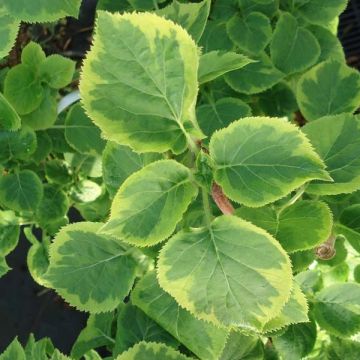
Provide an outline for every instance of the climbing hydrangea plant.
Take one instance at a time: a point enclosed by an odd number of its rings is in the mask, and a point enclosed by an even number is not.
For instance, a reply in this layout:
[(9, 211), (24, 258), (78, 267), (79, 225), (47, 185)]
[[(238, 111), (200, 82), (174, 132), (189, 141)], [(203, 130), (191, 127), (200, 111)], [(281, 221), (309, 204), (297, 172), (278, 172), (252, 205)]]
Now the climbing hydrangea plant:
[[(106, 346), (111, 360), (172, 359), (236, 360), (241, 359), (355, 359), (360, 350), (360, 255), (360, 116), (355, 114), (360, 104), (360, 73), (346, 65), (344, 54), (335, 33), (338, 16), (346, 8), (346, 0), (222, 0), (197, 2), (128, 0), (117, 5), (109, 1), (99, 1), (93, 44), (81, 68), (80, 89), (81, 101), (65, 111), (57, 111), (59, 89), (66, 89), (73, 79), (75, 63), (58, 55), (46, 56), (39, 44), (31, 42), (22, 50), (21, 63), (6, 71), (1, 79), (0, 110), (0, 161), (3, 174), (0, 180), (0, 275), (5, 275), (9, 270), (5, 257), (16, 247), (21, 229), (31, 244), (27, 260), (30, 273), (36, 282), (57, 292), (70, 306), (91, 313), (70, 354), (72, 359), (102, 359), (95, 349)], [(0, 38), (6, 39), (0, 50), (1, 57), (9, 51), (18, 21), (46, 21), (77, 13), (80, 1), (39, 1), (36, 7), (24, 1), (5, 0), (0, 7)], [(67, 359), (45, 339), (37, 341), (32, 336), (24, 349), (15, 338), (0, 359), (32, 359), (40, 353), (43, 359)], [(76, 208), (84, 221), (72, 222), (68, 209)], [(41, 239), (32, 232), (41, 227)]]

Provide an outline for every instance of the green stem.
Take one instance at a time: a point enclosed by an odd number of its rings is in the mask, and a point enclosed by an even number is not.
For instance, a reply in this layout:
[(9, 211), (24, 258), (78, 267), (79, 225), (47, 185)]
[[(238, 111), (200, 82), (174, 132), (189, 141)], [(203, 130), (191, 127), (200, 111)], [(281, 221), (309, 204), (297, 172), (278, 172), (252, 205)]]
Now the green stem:
[(210, 227), (212, 219), (212, 213), (210, 204), (209, 200), (209, 196), (205, 188), (202, 188), (202, 195), (204, 211), (205, 215), (206, 224), (209, 228)]
[(278, 209), (277, 213), (280, 214), (283, 210), (292, 205), (304, 194), (306, 186), (304, 185), (299, 188), (298, 189), (293, 197), (286, 203)]
[(159, 7), (156, 0), (153, 0), (153, 4), (156, 10), (159, 10)]

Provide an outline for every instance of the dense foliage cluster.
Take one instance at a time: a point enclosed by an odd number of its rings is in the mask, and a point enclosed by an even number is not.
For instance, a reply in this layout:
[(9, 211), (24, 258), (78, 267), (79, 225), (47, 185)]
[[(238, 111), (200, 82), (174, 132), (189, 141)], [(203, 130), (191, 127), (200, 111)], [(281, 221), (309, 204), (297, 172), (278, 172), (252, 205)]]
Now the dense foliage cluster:
[[(272, 359), (358, 359), (360, 343), (360, 116), (355, 114), (360, 104), (360, 73), (346, 65), (345, 56), (336, 34), (339, 14), (346, 8), (347, 0), (204, 0), (199, 2), (155, 0), (99, 1), (92, 47), (80, 70), (80, 102), (74, 104), (71, 83), (76, 77), (75, 62), (59, 55), (46, 56), (40, 44), (31, 41), (22, 51), (21, 63), (0, 71), (0, 277), (10, 271), (5, 258), (16, 247), (21, 230), (31, 243), (27, 259), (28, 268), (36, 283), (55, 290), (67, 303), (90, 314), (87, 324), (72, 347), (71, 359), (101, 359), (96, 349), (105, 346), (111, 355), (105, 359), (201, 359), (205, 360)], [(80, 0), (3, 0), (0, 6), (0, 57), (5, 57), (13, 45), (20, 22), (40, 22), (78, 15)], [(0, 359), (70, 359), (54, 348), (49, 339), (36, 340), (31, 335), (24, 349), (15, 338)], [(84, 221), (74, 223), (68, 215), (70, 207), (78, 210)]]

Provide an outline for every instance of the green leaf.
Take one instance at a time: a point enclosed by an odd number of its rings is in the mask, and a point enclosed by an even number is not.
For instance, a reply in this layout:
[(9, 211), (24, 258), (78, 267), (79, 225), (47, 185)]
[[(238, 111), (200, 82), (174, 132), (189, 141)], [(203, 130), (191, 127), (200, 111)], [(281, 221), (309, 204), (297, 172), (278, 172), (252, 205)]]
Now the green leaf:
[(23, 126), (20, 130), (16, 131), (0, 131), (0, 162), (4, 163), (10, 160), (17, 160), (26, 159), (35, 152), (37, 145), (37, 141), (35, 132), (29, 127)]
[(27, 263), (28, 269), (31, 275), (36, 282), (42, 286), (47, 287), (47, 282), (44, 276), (47, 270), (49, 265), (48, 252), (46, 248), (43, 244), (39, 242), (32, 245), (28, 252), (27, 259)]
[(19, 225), (18, 220), (13, 211), (0, 211), (0, 257), (5, 256), (11, 252), (16, 246), (18, 242), (20, 233), (20, 229)]
[(165, 345), (152, 342), (140, 342), (130, 349), (117, 357), (116, 360), (160, 360), (188, 360), (193, 359), (184, 355), (177, 351), (172, 348)]
[(108, 219), (110, 213), (111, 201), (108, 196), (108, 194), (104, 192), (92, 202), (77, 203), (75, 207), (80, 213), (83, 218), (87, 221), (98, 222), (102, 222)]
[(58, 187), (49, 183), (44, 186), (44, 195), (39, 205), (36, 210), (36, 217), (38, 221), (41, 226), (54, 222), (64, 217), (68, 210), (69, 206), (69, 202), (67, 197), (65, 193)]
[(236, 210), (236, 214), (240, 217), (251, 222), (256, 225), (266, 230), (277, 239), (285, 250), (289, 253), (301, 250), (311, 249), (327, 240), (331, 233), (333, 224), (331, 212), (325, 202), (305, 200), (306, 201), (299, 201), (277, 213), (273, 208), (267, 207), (258, 209), (242, 207)]
[(287, 74), (290, 74), (302, 71), (315, 64), (320, 55), (320, 46), (316, 38), (310, 31), (300, 26), (299, 25), (295, 17), (288, 13), (283, 13), (278, 20), (270, 46), (271, 57), (275, 66), (280, 70)]
[[(114, 357), (133, 346), (140, 341), (150, 341), (164, 343), (176, 348), (179, 344), (168, 332), (154, 321), (138, 308), (129, 303), (127, 304), (122, 304), (118, 311), (117, 325), (116, 340), (113, 352)], [(134, 294), (132, 293), (132, 299)], [(175, 319), (171, 319), (172, 322)], [(162, 307), (161, 311), (163, 311)]]
[(180, 342), (201, 359), (213, 360), (217, 360), (222, 352), (228, 335), (228, 331), (223, 329), (218, 328), (211, 324), (197, 319), (186, 310), (182, 308), (174, 299), (159, 286), (155, 273), (149, 273), (138, 283), (132, 294), (132, 302), (141, 309), (151, 318), (159, 324)]
[(254, 54), (258, 54), (263, 51), (270, 40), (272, 35), (272, 31), (270, 21), (264, 14), (257, 12), (252, 12), (246, 16), (234, 15), (227, 23), (227, 31), (230, 38), (234, 43), (236, 45), (243, 51)]
[(334, 182), (326, 183), (322, 181), (314, 181), (306, 188), (306, 192), (321, 195), (333, 195), (346, 193), (350, 193), (360, 188), (360, 159), (358, 155), (358, 149), (360, 145), (360, 118), (347, 114), (335, 116), (328, 116), (305, 125), (302, 129), (307, 136), (317, 152), (323, 160), (327, 167), (327, 170)]
[(58, 159), (54, 159), (47, 161), (45, 164), (45, 174), (48, 181), (52, 183), (64, 186), (65, 185), (71, 182), (71, 176), (69, 172), (69, 170), (65, 163), (62, 160)]
[(40, 131), (36, 132), (36, 138), (37, 146), (35, 151), (32, 155), (31, 158), (34, 162), (38, 164), (46, 158), (50, 153), (52, 149), (52, 141), (50, 137), (47, 132), (43, 131)]
[(83, 154), (92, 154), (94, 155), (99, 154), (101, 155), (104, 149), (106, 142), (101, 138), (101, 134), (100, 130), (90, 119), (85, 113), (83, 109), (80, 104), (75, 104), (68, 113), (65, 122), (65, 136), (68, 143), (77, 151)]
[(34, 336), (35, 335), (31, 334), (30, 335), (27, 342), (25, 347), (25, 351), (26, 359), (29, 360), (37, 359), (42, 360), (47, 360), (48, 356), (51, 356), (54, 351), (54, 347), (50, 339), (48, 338), (42, 338), (41, 340), (37, 341), (36, 341)]
[(309, 249), (311, 250), (299, 251), (289, 254), (293, 269), (293, 273), (298, 273), (307, 270), (311, 263), (313, 263), (315, 259), (315, 254), (314, 249)]
[(53, 21), (66, 16), (70, 16), (77, 17), (78, 15), (81, 0), (72, 0), (68, 1), (58, 0), (54, 0), (50, 1), (46, 0), (33, 0), (30, 2), (26, 0), (17, 0), (16, 2), (12, 0), (3, 0), (3, 6), (8, 13), (15, 18), (23, 21), (32, 22), (46, 22)]
[(0, 59), (8, 55), (15, 42), (16, 37), (20, 26), (20, 22), (7, 14), (6, 10), (0, 7), (0, 45), (1, 43), (0, 52)]
[(176, 0), (174, 0), (171, 4), (166, 7), (156, 11), (156, 15), (157, 14), (166, 18), (173, 21), (181, 26), (191, 35), (193, 39), (197, 42), (199, 41), (203, 32), (209, 15), (211, 2), (210, 0), (204, 0), (198, 3), (181, 3)]
[(41, 46), (41, 45), (35, 42), (32, 41), (26, 45), (23, 50), (21, 54), (21, 62), (37, 70), (38, 70), (41, 65), (43, 64), (46, 59), (46, 55)]
[(60, 55), (54, 54), (47, 57), (40, 67), (40, 75), (43, 81), (45, 81), (51, 88), (58, 89), (62, 88), (68, 85), (71, 81), (73, 77), (75, 70), (75, 62)]
[(344, 235), (351, 245), (356, 251), (360, 252), (360, 204), (354, 204), (344, 209), (340, 217), (340, 224), (337, 224), (336, 228), (336, 232), (340, 234)]
[(25, 360), (25, 353), (21, 345), (17, 339), (16, 337), (12, 342), (0, 356), (0, 360)]
[(135, 278), (136, 263), (123, 245), (109, 236), (96, 234), (103, 224), (97, 223), (84, 222), (71, 224), (62, 228), (55, 238), (50, 248), (50, 263), (46, 278), (50, 287), (54, 288), (66, 301), (80, 310), (95, 313), (110, 311), (114, 309), (130, 291)]
[(263, 344), (259, 338), (255, 336), (248, 336), (237, 331), (233, 329), (230, 334), (223, 352), (218, 360), (264, 360), (264, 355)]
[(264, 52), (263, 54), (253, 60), (257, 61), (250, 64), (241, 69), (237, 70), (225, 75), (225, 79), (229, 86), (236, 91), (250, 95), (262, 92), (270, 88), (280, 81), (285, 76), (282, 72), (275, 68), (270, 59)]
[(199, 124), (205, 135), (210, 136), (216, 131), (228, 126), (234, 121), (244, 117), (251, 116), (251, 107), (241, 100), (236, 98), (229, 97), (225, 97), (215, 102), (213, 101), (203, 104), (197, 107), (196, 111), (197, 117)]
[(102, 158), (103, 170), (103, 179), (106, 187), (111, 197), (114, 197), (120, 186), (130, 175), (139, 170), (148, 164), (156, 160), (161, 160), (161, 155), (154, 153), (140, 154), (133, 151), (129, 147), (117, 144), (118, 143), (108, 141), (104, 150)]
[(307, 1), (298, 9), (300, 13), (305, 19), (311, 23), (321, 25), (327, 25), (331, 21), (341, 14), (345, 9), (349, 0), (328, 0), (325, 2), (322, 0), (310, 0), (312, 1)]
[(90, 315), (87, 321), (87, 325), (80, 333), (77, 339), (72, 348), (71, 352), (71, 356), (76, 359), (80, 358), (89, 350), (97, 348), (104, 346), (114, 346), (114, 341), (111, 336), (111, 332), (114, 315), (112, 312), (106, 312), (108, 313), (94, 314)]
[(230, 199), (251, 207), (259, 207), (278, 200), (306, 182), (315, 179), (329, 180), (329, 178), (319, 157), (313, 150), (308, 140), (295, 126), (280, 118), (248, 117), (233, 123), (225, 129), (216, 132), (212, 137), (210, 143), (210, 154), (214, 161), (215, 170), (214, 177), (216, 182), (223, 187), (224, 192)]
[(272, 338), (274, 346), (279, 353), (283, 359), (290, 360), (298, 360), (303, 358), (310, 353), (313, 348), (315, 344), (316, 336), (316, 325), (314, 322), (310, 322), (310, 323), (290, 325), (285, 332), (279, 336), (276, 336)]
[(265, 4), (265, 0), (261, 1), (253, 0), (237, 0), (241, 13), (245, 14), (246, 15), (250, 14), (253, 12), (259, 12), (265, 15), (270, 18), (271, 18), (277, 14), (279, 6), (279, 1), (277, 0), (266, 1), (266, 3)]
[(93, 47), (84, 63), (80, 89), (86, 112), (100, 128), (106, 138), (131, 147), (138, 152), (163, 152), (170, 149), (175, 153), (181, 153), (187, 148), (187, 139), (191, 134), (200, 139), (202, 135), (196, 123), (195, 106), (197, 91), (198, 50), (193, 40), (182, 28), (170, 21), (150, 13), (114, 14), (99, 12), (94, 43)]
[(212, 51), (227, 51), (231, 50), (234, 46), (232, 41), (228, 36), (226, 29), (226, 23), (222, 21), (209, 20), (206, 25), (204, 32), (198, 45), (203, 48), (204, 54)]
[(313, 293), (318, 291), (322, 288), (323, 284), (322, 273), (317, 269), (315, 270), (307, 270), (296, 275), (295, 280), (300, 286), (303, 292), (307, 294), (313, 294)]
[(332, 360), (344, 360), (342, 359), (351, 360), (357, 360), (359, 356), (360, 350), (360, 342), (337, 338), (335, 337), (331, 337), (331, 341), (330, 345), (327, 349), (327, 359)]
[(356, 283), (338, 283), (327, 287), (320, 291), (316, 296), (316, 300), (314, 304), (314, 313), (316, 320), (321, 327), (332, 334), (341, 337), (345, 337), (353, 335), (360, 330), (360, 285)]
[(354, 112), (359, 106), (360, 102), (360, 75), (357, 70), (351, 68), (335, 60), (331, 59), (317, 65), (304, 74), (300, 79), (297, 86), (297, 100), (302, 113), (308, 121), (311, 121), (327, 115), (333, 115), (347, 112), (348, 113)]
[(41, 200), (43, 195), (43, 187), (40, 179), (33, 171), (27, 170), (22, 170), (22, 171), (4, 176), (0, 178), (0, 203), (10, 209), (21, 212), (24, 211), (30, 211), (34, 212)]
[(21, 124), (21, 120), (19, 116), (11, 105), (1, 93), (0, 94), (0, 129), (3, 130), (8, 130), (12, 131), (17, 130), (20, 128)]
[(252, 60), (243, 55), (232, 52), (228, 52), (212, 51), (202, 55), (200, 59), (198, 75), (199, 81), (199, 85), (213, 80), (227, 73), (241, 68), (253, 62)]
[(183, 214), (197, 194), (197, 188), (192, 182), (191, 174), (189, 169), (173, 160), (162, 160), (153, 163), (140, 170), (129, 177), (121, 186), (116, 195), (112, 204), (110, 219), (100, 231), (104, 233), (115, 236), (125, 242), (139, 246), (146, 246), (153, 245), (164, 240), (172, 234), (175, 229), (176, 225), (181, 219)]
[(294, 282), (294, 283), (290, 298), (282, 309), (280, 314), (273, 318), (268, 321), (263, 328), (263, 332), (270, 332), (278, 330), (282, 328), (293, 324), (307, 322), (309, 321), (308, 315), (308, 307), (307, 300), (305, 296), (302, 292), (298, 284)]
[(0, 256), (0, 278), (6, 274), (10, 270), (12, 269), (7, 265), (7, 263), (5, 259), (1, 254)]
[(79, 203), (89, 203), (94, 201), (101, 196), (102, 192), (102, 190), (100, 186), (95, 182), (90, 180), (85, 179), (76, 183), (72, 188), (70, 194), (71, 199), (76, 202)]
[(288, 257), (277, 241), (263, 230), (249, 223), (234, 216), (222, 216), (214, 220), (208, 228), (191, 229), (187, 231), (181, 231), (171, 238), (161, 250), (158, 265), (158, 274), (160, 286), (172, 296), (182, 306), (194, 314), (197, 318), (209, 321), (219, 326), (236, 326), (253, 330), (261, 330), (264, 324), (271, 318), (278, 315), (289, 297), (292, 285), (291, 265)]
[(4, 95), (17, 112), (21, 115), (30, 113), (39, 107), (45, 95), (44, 89), (37, 77), (37, 74), (31, 66), (24, 64), (19, 64), (9, 70), (6, 76), (4, 84)]

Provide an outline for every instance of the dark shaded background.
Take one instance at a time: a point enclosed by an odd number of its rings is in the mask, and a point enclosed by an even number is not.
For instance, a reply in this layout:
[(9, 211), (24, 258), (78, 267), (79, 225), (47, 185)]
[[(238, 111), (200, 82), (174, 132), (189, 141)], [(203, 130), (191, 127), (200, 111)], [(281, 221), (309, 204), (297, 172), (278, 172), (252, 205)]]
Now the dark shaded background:
[[(45, 290), (34, 282), (28, 272), (26, 264), (26, 257), (29, 245), (26, 239), (22, 236), (16, 250), (7, 257), (8, 264), (13, 269), (0, 280), (0, 354), (14, 337), (18, 336), (23, 344), (32, 331), (37, 339), (48, 336), (53, 340), (55, 346), (65, 353), (69, 352), (81, 329), (85, 326), (87, 315), (73, 309), (63, 302), (53, 291)], [(31, 36), (35, 35), (45, 48), (47, 53), (56, 52), (80, 61), (90, 45), (95, 8), (97, 0), (84, 0), (79, 20), (71, 19), (57, 26), (52, 34), (46, 31), (40, 25), (36, 25), (31, 29)], [(360, 0), (352, 0), (340, 20), (339, 35), (344, 47), (349, 65), (360, 68)], [(79, 221), (81, 217), (73, 210), (69, 216), (74, 221)]]

